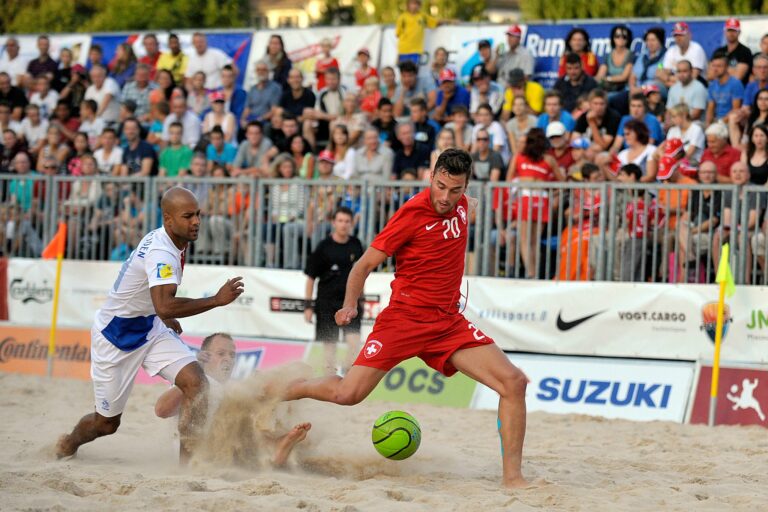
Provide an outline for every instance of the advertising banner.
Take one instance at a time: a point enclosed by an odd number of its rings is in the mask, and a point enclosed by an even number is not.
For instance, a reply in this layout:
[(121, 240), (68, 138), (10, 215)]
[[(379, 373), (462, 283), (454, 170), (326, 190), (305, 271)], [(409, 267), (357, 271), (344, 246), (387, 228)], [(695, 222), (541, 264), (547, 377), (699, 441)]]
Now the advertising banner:
[[(683, 422), (694, 373), (694, 363), (646, 361), (635, 361), (620, 359), (585, 358), (518, 354), (508, 354), (509, 359), (531, 379), (527, 389), (527, 411), (541, 411), (560, 414), (583, 414), (639, 421), (651, 421), (655, 420)], [(472, 404), (472, 408), (487, 409), (496, 409), (498, 405), (498, 394), (483, 385), (478, 385)]]
[[(715, 413), (715, 425), (757, 425), (768, 427), (768, 373), (768, 367), (727, 365), (720, 367), (717, 409)], [(701, 365), (692, 405), (690, 423), (707, 424), (709, 415), (711, 387), (712, 365)]]
[[(87, 34), (62, 34), (49, 36), (50, 47), (49, 52), (53, 59), (58, 60), (59, 52), (65, 48), (72, 50), (74, 62), (85, 65), (91, 42), (91, 35)], [(14, 37), (19, 43), (20, 56), (27, 62), (40, 56), (37, 47), (37, 35), (20, 35), (16, 36), (2, 35), (0, 38), (0, 57), (5, 54), (5, 46), (6, 42), (9, 37)]]
[[(18, 327), (7, 325), (0, 325), (0, 372), (19, 373), (38, 375), (47, 375), (47, 360), (49, 336), (49, 328), (39, 327)], [(86, 380), (90, 378), (90, 329), (58, 329), (57, 334), (53, 376)]]

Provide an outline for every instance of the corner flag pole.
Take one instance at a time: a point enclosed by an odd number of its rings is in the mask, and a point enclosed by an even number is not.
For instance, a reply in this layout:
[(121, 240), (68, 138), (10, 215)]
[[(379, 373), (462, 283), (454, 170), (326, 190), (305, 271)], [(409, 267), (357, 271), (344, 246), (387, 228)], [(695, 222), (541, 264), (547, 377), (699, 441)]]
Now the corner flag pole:
[(63, 259), (65, 250), (67, 226), (65, 222), (60, 222), (56, 234), (42, 254), (43, 259), (49, 259), (55, 256), (57, 260), (52, 313), (47, 359), (47, 376), (52, 377), (55, 352), (55, 345), (59, 298)]
[(709, 410), (708, 423), (709, 426), (714, 426), (717, 405), (720, 362), (720, 357), (723, 334), (725, 295), (732, 296), (735, 290), (735, 286), (729, 263), (729, 244), (726, 243), (722, 248), (717, 274), (716, 281), (719, 285), (719, 296), (717, 309), (715, 343), (715, 347), (711, 380), (710, 406)]

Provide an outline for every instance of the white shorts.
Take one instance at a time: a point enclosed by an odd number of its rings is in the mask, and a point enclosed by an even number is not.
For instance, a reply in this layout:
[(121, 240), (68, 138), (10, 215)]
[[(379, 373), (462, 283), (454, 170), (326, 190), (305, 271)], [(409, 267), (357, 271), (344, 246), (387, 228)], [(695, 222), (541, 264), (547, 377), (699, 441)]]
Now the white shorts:
[(106, 339), (95, 326), (91, 331), (91, 376), (94, 387), (96, 413), (106, 417), (115, 417), (123, 412), (140, 366), (151, 376), (159, 375), (171, 383), (174, 383), (176, 376), (182, 368), (196, 360), (192, 352), (175, 332), (166, 328), (150, 336), (150, 341), (133, 351), (122, 351)]

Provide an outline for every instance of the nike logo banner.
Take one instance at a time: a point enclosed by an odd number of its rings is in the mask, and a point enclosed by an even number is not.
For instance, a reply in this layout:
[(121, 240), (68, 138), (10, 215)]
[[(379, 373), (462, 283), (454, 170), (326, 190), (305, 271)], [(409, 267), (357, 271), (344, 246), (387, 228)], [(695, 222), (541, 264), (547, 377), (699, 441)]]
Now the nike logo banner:
[(593, 314), (570, 321), (566, 321), (562, 319), (561, 315), (562, 311), (559, 311), (556, 324), (558, 329), (561, 331), (567, 331), (577, 326), (606, 311), (604, 310)]

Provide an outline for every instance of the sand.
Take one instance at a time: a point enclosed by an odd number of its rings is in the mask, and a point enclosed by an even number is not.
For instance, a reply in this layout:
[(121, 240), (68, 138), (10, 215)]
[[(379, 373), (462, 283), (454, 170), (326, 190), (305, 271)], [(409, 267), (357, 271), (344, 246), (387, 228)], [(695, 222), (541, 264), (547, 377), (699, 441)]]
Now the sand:
[[(0, 510), (149, 510), (210, 511), (249, 510), (362, 511), (610, 510), (736, 510), (751, 511), (768, 509), (768, 431), (759, 427), (703, 427), (660, 422), (642, 423), (537, 413), (529, 415), (524, 471), (530, 477), (544, 482), (537, 488), (507, 492), (499, 488), (500, 460), (494, 413), (418, 405), (406, 406), (371, 401), (349, 408), (307, 401), (274, 407), (275, 427), (304, 420), (314, 423), (307, 440), (294, 452), (288, 471), (240, 468), (200, 463), (182, 470), (177, 466), (172, 437), (173, 422), (153, 417), (153, 402), (164, 388), (155, 386), (136, 386), (118, 433), (82, 447), (76, 459), (54, 461), (53, 444), (59, 434), (69, 429), (81, 415), (89, 411), (92, 399), (90, 382), (0, 374)], [(378, 415), (392, 408), (405, 408), (420, 420), (423, 430), (423, 445), (413, 458), (402, 462), (387, 461), (374, 452), (370, 442), (370, 425)]]

